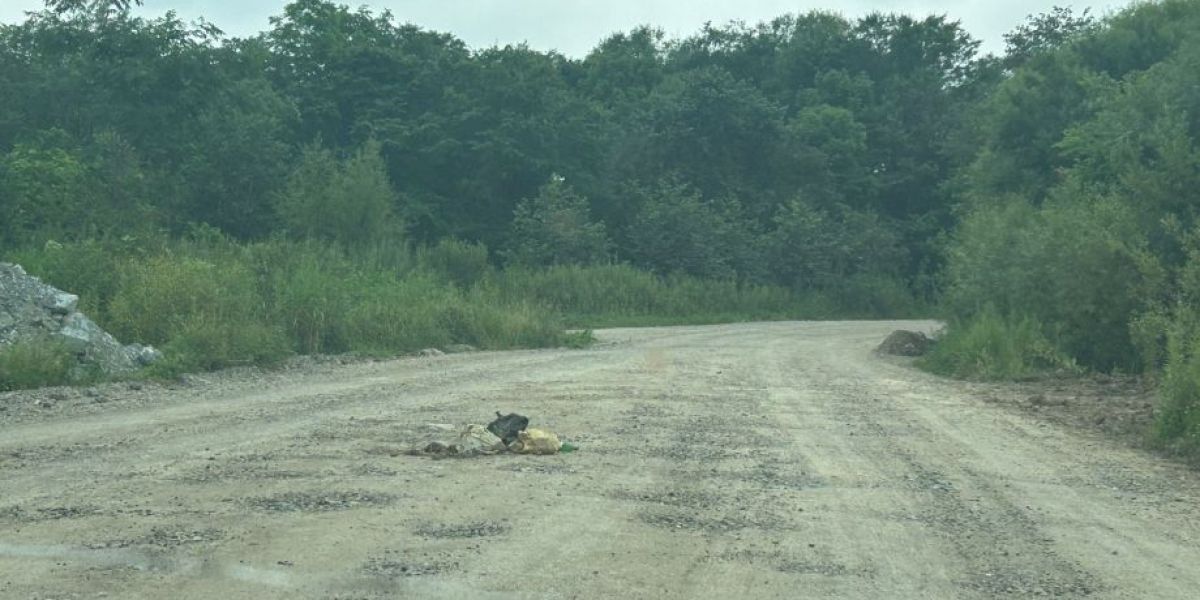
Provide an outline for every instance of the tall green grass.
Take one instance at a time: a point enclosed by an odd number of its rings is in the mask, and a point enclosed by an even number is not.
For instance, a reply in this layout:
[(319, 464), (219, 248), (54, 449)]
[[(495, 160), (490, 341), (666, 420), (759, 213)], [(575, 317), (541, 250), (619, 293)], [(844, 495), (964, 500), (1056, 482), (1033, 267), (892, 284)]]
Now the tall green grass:
[(49, 341), (26, 341), (0, 348), (0, 391), (69, 384), (76, 380), (76, 375), (71, 371), (74, 363), (71, 353), (63, 345)]
[[(93, 318), (123, 341), (153, 344), (163, 350), (166, 358), (154, 370), (165, 375), (239, 365), (273, 363), (291, 354), (344, 353), (392, 355), (461, 343), (487, 349), (528, 348), (578, 343), (568, 335), (559, 313), (522, 298), (501, 298), (476, 284), (492, 276), (483, 247), (450, 241), (413, 255), (401, 247), (387, 246), (358, 249), (353, 256), (330, 244), (276, 240), (247, 244), (234, 243), (212, 230), (199, 230), (182, 240), (156, 246), (151, 251), (131, 252), (119, 242), (53, 245), (12, 255), (54, 286), (73, 291), (79, 281), (90, 296), (85, 306)], [(12, 350), (9, 371), (28, 372), (29, 378), (10, 384), (19, 387), (62, 378), (50, 371), (31, 368), (30, 349)], [(57, 363), (44, 360), (47, 369)]]
[(940, 339), (929, 354), (918, 361), (918, 365), (931, 372), (955, 378), (985, 380), (1025, 379), (1056, 373), (1078, 371), (1074, 362), (1057, 348), (1045, 335), (1040, 324), (1031, 318), (1018, 318), (1004, 317), (992, 310), (985, 310), (969, 320), (952, 324), (947, 334)]
[(1171, 333), (1167, 351), (1168, 357), (1159, 391), (1159, 407), (1152, 433), (1153, 441), (1161, 447), (1200, 463), (1200, 351), (1200, 336), (1195, 331), (1197, 323), (1190, 322)]
[(485, 292), (505, 301), (526, 301), (563, 315), (569, 325), (596, 327), (602, 326), (699, 323), (747, 320), (767, 320), (829, 317), (837, 313), (836, 307), (823, 298), (814, 295), (802, 297), (783, 287), (759, 285), (740, 285), (734, 281), (707, 280), (685, 276), (659, 277), (627, 265), (603, 266), (559, 266), (541, 269), (511, 268), (486, 283)]
[[(291, 354), (344, 353), (385, 356), (460, 343), (488, 350), (588, 344), (590, 332), (566, 333), (566, 327), (581, 329), (604, 326), (683, 324), (850, 316), (838, 304), (853, 305), (831, 293), (797, 294), (787, 288), (677, 276), (663, 278), (626, 265), (494, 269), (484, 246), (449, 240), (413, 251), (400, 242), (348, 248), (324, 242), (275, 239), (252, 243), (236, 243), (213, 229), (200, 227), (178, 240), (117, 240), (50, 245), (9, 255), (54, 286), (83, 295), (87, 314), (123, 341), (153, 344), (163, 350), (166, 358), (154, 370), (164, 375), (238, 365), (273, 363)], [(863, 301), (851, 309), (871, 316), (895, 310), (896, 289), (874, 282), (846, 282), (846, 291)], [(28, 384), (56, 377), (31, 372)]]

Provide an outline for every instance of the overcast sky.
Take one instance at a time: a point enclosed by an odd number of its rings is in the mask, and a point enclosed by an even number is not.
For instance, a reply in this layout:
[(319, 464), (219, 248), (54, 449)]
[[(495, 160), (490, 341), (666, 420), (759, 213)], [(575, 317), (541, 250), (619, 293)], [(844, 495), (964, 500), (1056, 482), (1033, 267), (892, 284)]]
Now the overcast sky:
[[(734, 19), (753, 23), (791, 12), (801, 12), (816, 8), (835, 9), (852, 18), (871, 11), (899, 12), (917, 15), (946, 14), (961, 21), (974, 36), (984, 41), (984, 51), (1002, 51), (1002, 35), (1024, 20), (1026, 15), (1044, 12), (1056, 5), (1071, 7), (1079, 11), (1090, 7), (1098, 17), (1128, 2), (1074, 2), (1067, 0), (842, 0), (809, 1), (805, 0), (375, 0), (368, 2), (341, 2), (355, 6), (366, 4), (376, 10), (387, 8), (398, 18), (432, 30), (452, 32), (474, 48), (524, 42), (539, 50), (555, 49), (570, 56), (582, 57), (606, 35), (648, 23), (665, 29), (672, 38), (693, 33), (706, 22), (724, 23)], [(246, 36), (269, 28), (268, 17), (280, 13), (287, 0), (145, 0), (141, 13), (155, 16), (173, 8), (186, 21), (202, 16), (232, 36)], [(43, 0), (0, 0), (0, 22), (21, 22), (24, 11), (40, 9)]]

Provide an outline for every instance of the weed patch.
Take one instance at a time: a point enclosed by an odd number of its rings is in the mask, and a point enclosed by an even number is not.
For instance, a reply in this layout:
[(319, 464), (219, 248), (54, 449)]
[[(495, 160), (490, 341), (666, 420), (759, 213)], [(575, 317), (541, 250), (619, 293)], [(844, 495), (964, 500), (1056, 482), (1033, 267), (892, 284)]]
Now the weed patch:
[(927, 370), (940, 375), (964, 379), (995, 380), (1030, 378), (1063, 371), (1078, 372), (1074, 362), (1057, 348), (1043, 333), (1040, 324), (1030, 318), (1005, 318), (992, 311), (985, 311), (970, 320), (952, 325), (948, 333), (937, 342), (930, 353), (916, 364)]

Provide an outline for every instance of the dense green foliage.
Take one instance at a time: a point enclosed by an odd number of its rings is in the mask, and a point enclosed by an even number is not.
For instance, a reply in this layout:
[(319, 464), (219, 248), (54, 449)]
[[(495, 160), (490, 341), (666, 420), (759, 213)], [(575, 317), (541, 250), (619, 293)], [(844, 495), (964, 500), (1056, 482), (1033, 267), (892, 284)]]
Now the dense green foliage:
[[(817, 305), (800, 301), (788, 288), (707, 281), (680, 275), (665, 280), (628, 266), (561, 266), (548, 269), (517, 267), (499, 272), (488, 265), (484, 248), (450, 240), (418, 252), (382, 247), (350, 252), (328, 242), (278, 239), (241, 244), (211, 229), (200, 228), (175, 241), (52, 244), (12, 256), (55, 286), (70, 287), (78, 281), (89, 290), (88, 314), (120, 338), (155, 344), (165, 350), (167, 361), (154, 367), (162, 374), (239, 365), (270, 363), (293, 353), (347, 353), (386, 355), (464, 344), (487, 350), (582, 344), (589, 336), (564, 332), (565, 325), (718, 321), (826, 316), (834, 311), (833, 303)], [(13, 382), (20, 367), (52, 355), (50, 348), (19, 346), (0, 356), (0, 367)], [(57, 381), (58, 362), (49, 360), (23, 382)], [(105, 270), (105, 278), (95, 277), (97, 267)]]
[[(0, 243), (8, 248), (163, 232), (178, 235), (201, 223), (248, 243), (281, 234), (353, 247), (399, 239), (432, 244), (451, 237), (493, 249), (493, 261), (526, 266), (626, 262), (666, 275), (678, 273), (819, 291), (847, 274), (863, 273), (929, 295), (911, 283), (926, 280), (941, 260), (927, 235), (950, 222), (942, 184), (962, 157), (947, 141), (996, 74), (972, 60), (978, 44), (948, 19), (876, 15), (854, 22), (826, 12), (789, 16), (755, 26), (711, 27), (678, 41), (646, 28), (613, 35), (582, 60), (516, 46), (471, 50), (455, 37), (321, 0), (295, 0), (257, 37), (231, 40), (210, 24), (188, 25), (171, 16), (150, 21), (132, 16), (123, 2), (60, 2), (20, 24), (0, 26)], [(811, 260), (795, 226), (795, 206), (803, 206), (828, 224)]]
[[(354, 259), (340, 248), (323, 243), (276, 240), (246, 244), (234, 242), (211, 230), (199, 230), (181, 240), (139, 245), (136, 250), (114, 246), (103, 248), (112, 284), (92, 291), (91, 316), (121, 339), (141, 340), (163, 347), (169, 360), (157, 369), (170, 372), (272, 362), (292, 353), (333, 353), (392, 354), (464, 343), (486, 349), (537, 347), (567, 343), (560, 317), (522, 300), (501, 298), (476, 285), (466, 290), (445, 281), (456, 273), (429, 270), (416, 258), (405, 260), (403, 270), (373, 266), (380, 261)], [(96, 243), (53, 245), (15, 257), (53, 284), (68, 288), (73, 281), (86, 281), (96, 257)], [(372, 251), (395, 264), (385, 251)]]
[(872, 14), (853, 21), (826, 11), (791, 15), (755, 25), (710, 26), (678, 40), (648, 26), (611, 35), (582, 59), (516, 46), (470, 49), (456, 37), (322, 0), (294, 0), (261, 35), (229, 39), (211, 24), (134, 17), (127, 1), (50, 0), (50, 9), (0, 31), (0, 253), (82, 296), (85, 308), (122, 336), (162, 344), (182, 369), (271, 360), (289, 352), (391, 352), (458, 341), (496, 348), (566, 342), (559, 326), (796, 316), (902, 316), (939, 301), (953, 326), (927, 366), (954, 376), (1000, 378), (1080, 368), (1145, 373), (1163, 380), (1159, 439), (1200, 453), (1200, 196), (1200, 3), (1184, 0), (1139, 3), (1102, 19), (1061, 9), (1033, 17), (1008, 35), (1004, 56), (979, 55), (978, 44), (951, 18)]
[[(944, 277), (946, 306), (954, 317), (967, 323), (930, 362), (948, 363), (951, 347), (981, 345), (977, 338), (990, 336), (997, 345), (1014, 335), (1013, 323), (1036, 323), (1036, 333), (1083, 368), (1161, 374), (1163, 384), (1157, 438), (1187, 452), (1200, 453), (1200, 370), (1196, 369), (1200, 322), (1197, 318), (1197, 208), (1200, 204), (1200, 109), (1200, 3), (1177, 0), (1138, 5), (1098, 22), (1061, 11), (1036, 19), (1008, 39), (1016, 45), (1006, 62), (1011, 70), (979, 108), (979, 151), (957, 181), (962, 219), (948, 245)], [(1017, 319), (1002, 327), (988, 307)], [(996, 374), (989, 365), (960, 374)], [(1043, 342), (1020, 344), (1030, 353)]]

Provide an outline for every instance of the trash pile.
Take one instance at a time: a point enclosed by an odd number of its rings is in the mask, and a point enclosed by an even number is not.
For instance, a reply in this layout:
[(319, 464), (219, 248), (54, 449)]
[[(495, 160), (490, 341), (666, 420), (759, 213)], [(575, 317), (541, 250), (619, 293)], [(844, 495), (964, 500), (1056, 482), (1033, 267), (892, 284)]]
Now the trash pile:
[[(529, 418), (515, 413), (503, 415), (497, 411), (497, 418), (487, 425), (469, 424), (457, 432), (453, 438), (427, 440), (410, 450), (408, 454), (438, 458), (461, 458), (509, 453), (533, 455), (549, 455), (574, 451), (575, 447), (561, 442), (557, 434), (541, 429), (529, 428)], [(453, 431), (450, 426), (432, 426), (443, 431)]]

